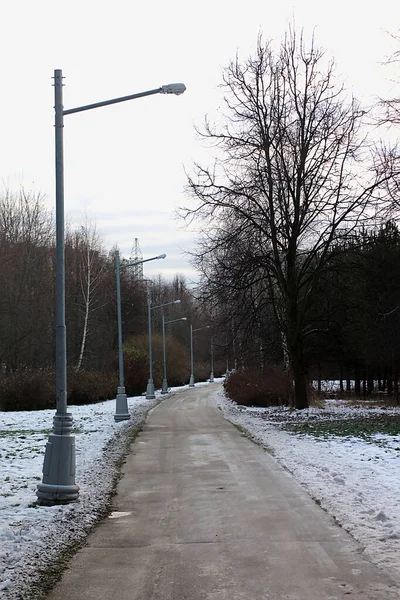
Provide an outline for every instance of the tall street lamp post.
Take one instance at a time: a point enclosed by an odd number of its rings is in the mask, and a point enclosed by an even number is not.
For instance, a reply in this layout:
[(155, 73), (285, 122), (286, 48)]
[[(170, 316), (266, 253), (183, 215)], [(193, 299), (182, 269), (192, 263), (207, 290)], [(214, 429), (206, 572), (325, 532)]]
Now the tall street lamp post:
[(159, 259), (165, 259), (167, 254), (162, 254), (158, 256), (144, 260), (125, 263), (121, 266), (120, 261), (119, 251), (115, 250), (115, 257), (116, 280), (117, 298), (117, 312), (118, 334), (118, 347), (119, 369), (119, 385), (117, 389), (116, 404), (116, 411), (114, 416), (115, 422), (130, 419), (130, 415), (128, 410), (127, 397), (124, 382), (123, 346), (122, 343), (122, 325), (121, 304), (120, 281), (120, 272), (121, 268), (132, 267), (147, 262)]
[(211, 383), (214, 382), (214, 353), (213, 340), (213, 336), (211, 333), (210, 345), (210, 349), (211, 369), (209, 382)]
[(211, 326), (200, 327), (202, 328), (193, 329), (192, 324), (190, 326), (190, 341), (191, 363), (191, 373), (189, 383), (189, 387), (195, 387), (194, 378), (194, 363), (193, 344), (193, 333), (204, 329), (209, 329), (210, 327)]
[(151, 399), (155, 398), (155, 394), (153, 378), (152, 352), (152, 322), (151, 311), (160, 308), (170, 305), (175, 304), (179, 304), (182, 300), (177, 300), (160, 305), (155, 306), (151, 306), (151, 297), (149, 292), (147, 297), (148, 313), (149, 349), (149, 377), (146, 394), (146, 399)]
[(64, 177), (63, 154), (63, 138), (64, 116), (75, 113), (156, 94), (161, 93), (181, 95), (187, 88), (181, 82), (162, 86), (156, 89), (70, 109), (64, 111), (62, 93), (63, 81), (62, 70), (58, 69), (54, 71), (55, 105), (55, 176), (56, 198), (56, 413), (53, 419), (53, 432), (49, 437), (46, 447), (43, 468), (43, 480), (37, 487), (37, 496), (40, 503), (45, 504), (72, 502), (78, 499), (79, 489), (75, 482), (75, 438), (71, 435), (73, 419), (71, 414), (67, 412), (67, 367), (66, 344), (65, 307), (65, 271), (64, 228)]
[(165, 321), (165, 317), (166, 316), (162, 315), (162, 328), (163, 350), (163, 377), (162, 388), (161, 393), (164, 394), (168, 393), (168, 387), (166, 369), (166, 348), (165, 325), (176, 322), (181, 321), (186, 321), (188, 318), (184, 317), (168, 321)]

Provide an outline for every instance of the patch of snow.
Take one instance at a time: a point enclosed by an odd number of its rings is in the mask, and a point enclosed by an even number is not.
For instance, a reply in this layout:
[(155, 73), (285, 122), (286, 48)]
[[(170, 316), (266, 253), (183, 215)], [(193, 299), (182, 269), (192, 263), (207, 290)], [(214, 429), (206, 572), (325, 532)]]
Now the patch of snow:
[[(118, 461), (124, 455), (131, 428), (143, 423), (149, 410), (169, 395), (161, 396), (157, 391), (155, 400), (148, 400), (142, 396), (128, 399), (131, 421), (114, 422), (115, 400), (92, 405), (69, 407), (74, 419), (77, 466), (76, 481), (80, 488), (79, 501), (70, 505), (47, 507), (36, 505), (36, 487), (41, 478), (45, 446), (52, 426), (54, 411), (0, 412), (0, 458), (2, 466), (0, 477), (0, 597), (5, 600), (22, 600), (29, 597), (32, 584), (37, 581), (39, 571), (51, 565), (60, 553), (75, 543), (83, 543), (88, 533), (109, 506), (111, 493), (118, 474)], [(273, 453), (277, 461), (293, 474), (315, 500), (360, 542), (375, 563), (400, 578), (400, 437), (380, 434), (370, 436), (368, 441), (354, 437), (316, 436), (290, 433), (282, 429), (282, 423), (306, 422), (311, 424), (334, 419), (353, 420), (387, 414), (400, 415), (400, 408), (349, 407), (345, 401), (328, 400), (322, 409), (313, 408), (303, 411), (295, 411), (282, 407), (248, 409), (226, 399), (222, 390), (215, 391), (215, 399), (226, 418), (246, 429), (257, 442)], [(111, 515), (118, 519), (122, 514), (117, 512)]]
[(115, 400), (84, 406), (70, 406), (69, 411), (73, 414), (76, 449), (76, 482), (80, 488), (79, 501), (67, 505), (43, 506), (36, 505), (36, 487), (41, 480), (45, 448), (52, 425), (55, 411), (47, 410), (24, 412), (0, 412), (0, 458), (2, 467), (0, 477), (0, 597), (5, 600), (20, 600), (31, 597), (30, 592), (32, 584), (38, 580), (39, 571), (48, 567), (61, 552), (75, 544), (83, 542), (89, 531), (108, 507), (114, 484), (118, 475), (118, 460), (124, 456), (131, 429), (143, 423), (149, 410), (163, 398), (157, 392), (156, 399), (148, 400), (144, 396), (128, 398), (131, 420), (114, 422)]
[(229, 420), (247, 430), (255, 441), (269, 451), (280, 464), (285, 467), (319, 504), (362, 545), (366, 554), (381, 568), (400, 578), (400, 436), (376, 434), (368, 438), (332, 436), (316, 437), (312, 435), (291, 433), (282, 428), (282, 424), (305, 422), (309, 424), (335, 419), (354, 420), (362, 418), (377, 418), (387, 415), (400, 415), (400, 408), (352, 406), (343, 401), (330, 400), (325, 402), (324, 408), (311, 408), (301, 411), (292, 410), (285, 407), (259, 408), (255, 409), (237, 405), (225, 397), (223, 391), (216, 391), (215, 399), (224, 416)]

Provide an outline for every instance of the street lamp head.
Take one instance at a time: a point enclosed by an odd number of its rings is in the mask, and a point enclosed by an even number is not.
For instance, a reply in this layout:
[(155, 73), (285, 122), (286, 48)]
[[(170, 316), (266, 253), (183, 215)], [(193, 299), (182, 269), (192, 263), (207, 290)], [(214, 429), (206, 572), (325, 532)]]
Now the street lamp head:
[(186, 89), (186, 86), (182, 83), (174, 83), (166, 85), (160, 87), (161, 93), (162, 93), (179, 95), (184, 93)]
[(165, 253), (158, 256), (157, 255), (157, 259), (164, 259), (166, 258), (166, 254)]
[(178, 300), (176, 300), (172, 303), (177, 304), (181, 303), (181, 301), (179, 298)]

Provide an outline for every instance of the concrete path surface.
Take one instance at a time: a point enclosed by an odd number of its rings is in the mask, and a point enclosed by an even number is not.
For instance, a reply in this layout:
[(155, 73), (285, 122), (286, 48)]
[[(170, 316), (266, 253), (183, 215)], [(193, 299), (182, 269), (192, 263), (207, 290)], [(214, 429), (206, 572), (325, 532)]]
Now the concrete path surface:
[(210, 384), (174, 394), (151, 411), (143, 431), (136, 440), (126, 461), (113, 503), (113, 513), (88, 537), (87, 544), (72, 560), (62, 579), (48, 596), (48, 600), (332, 600), (400, 600), (400, 588), (368, 560), (357, 543), (324, 512), (292, 477), (267, 453), (248, 439), (222, 416), (211, 397), (220, 384)]

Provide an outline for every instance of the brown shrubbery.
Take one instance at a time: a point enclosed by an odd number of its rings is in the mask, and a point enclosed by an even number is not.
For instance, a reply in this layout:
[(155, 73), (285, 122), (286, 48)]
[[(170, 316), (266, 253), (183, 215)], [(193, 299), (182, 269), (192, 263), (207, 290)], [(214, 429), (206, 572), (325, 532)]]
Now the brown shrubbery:
[(118, 373), (112, 373), (78, 371), (69, 374), (68, 383), (68, 404), (75, 405), (89, 404), (115, 398), (118, 384)]
[(232, 400), (239, 404), (247, 406), (257, 406), (262, 407), (282, 405), (290, 405), (293, 392), (293, 385), (287, 373), (281, 367), (275, 367), (267, 366), (262, 369), (252, 368), (244, 368), (231, 372), (224, 382), (225, 394)]
[(55, 408), (56, 403), (55, 398), (55, 373), (49, 370), (38, 370), (22, 369), (6, 374), (0, 375), (0, 411), (13, 411), (36, 410), (51, 408)]
[[(124, 347), (124, 376), (126, 392), (128, 396), (137, 396), (145, 392), (149, 376), (149, 358), (147, 350), (137, 348), (129, 345), (129, 346)], [(153, 379), (157, 387), (160, 376), (159, 375), (159, 367), (153, 361)]]
[[(55, 372), (51, 370), (36, 370), (23, 369), (0, 376), (0, 411), (17, 411), (51, 409), (56, 409), (56, 381)], [(68, 374), (68, 404), (74, 405), (94, 403), (115, 397), (118, 383), (118, 373), (71, 371)]]
[[(54, 370), (39, 370), (21, 369), (15, 372), (0, 374), (0, 411), (16, 411), (50, 409), (56, 409), (56, 379)], [(89, 404), (115, 398), (119, 381), (117, 361), (115, 362), (115, 372), (69, 371), (67, 380), (69, 405)], [(124, 346), (124, 380), (127, 396), (142, 395), (146, 390), (149, 374), (148, 336), (143, 335), (130, 339)], [(188, 383), (190, 374), (190, 360), (187, 348), (180, 342), (171, 336), (166, 336), (167, 378), (169, 386), (178, 386)], [(156, 389), (161, 387), (163, 374), (162, 336), (158, 333), (153, 333), (153, 378)], [(196, 363), (195, 368), (196, 381), (209, 378), (209, 364)]]
[[(145, 391), (149, 375), (148, 335), (141, 335), (130, 338), (124, 346), (125, 381), (128, 395), (139, 395)], [(190, 371), (190, 361), (186, 347), (176, 339), (168, 335), (166, 337), (167, 380), (169, 386), (176, 386), (183, 385), (189, 381)], [(163, 372), (163, 362), (162, 335), (156, 332), (152, 337), (153, 371), (153, 377), (155, 388), (160, 388), (162, 384)]]

